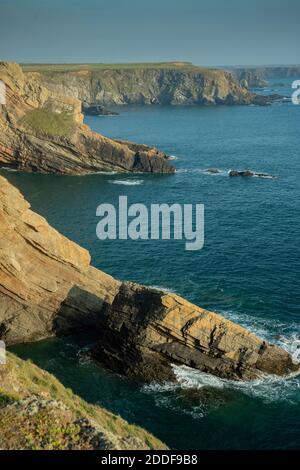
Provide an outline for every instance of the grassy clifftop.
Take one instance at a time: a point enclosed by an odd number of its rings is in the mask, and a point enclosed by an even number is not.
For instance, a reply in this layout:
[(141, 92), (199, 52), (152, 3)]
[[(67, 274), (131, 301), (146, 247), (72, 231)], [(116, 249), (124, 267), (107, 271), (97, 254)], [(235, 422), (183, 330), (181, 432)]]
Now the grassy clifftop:
[(54, 376), (36, 366), (29, 361), (25, 361), (8, 352), (7, 365), (0, 365), (0, 449), (16, 450), (29, 449), (35, 450), (102, 449), (166, 449), (166, 445), (138, 426), (130, 425), (119, 417), (97, 406), (89, 404), (74, 394), (70, 389), (66, 389)]
[(48, 136), (55, 136), (70, 137), (76, 131), (76, 126), (74, 118), (72, 114), (67, 112), (59, 113), (54, 112), (46, 108), (31, 110), (26, 113), (21, 121), (25, 126), (38, 133), (47, 135)]
[(116, 63), (112, 64), (100, 63), (72, 64), (20, 64), (25, 72), (41, 72), (39, 73), (64, 72), (91, 71), (114, 70), (132, 70), (136, 69), (140, 70), (145, 69), (173, 70), (190, 72), (192, 71), (204, 73), (209, 73), (214, 69), (196, 66), (189, 62), (178, 61), (177, 62), (137, 63)]

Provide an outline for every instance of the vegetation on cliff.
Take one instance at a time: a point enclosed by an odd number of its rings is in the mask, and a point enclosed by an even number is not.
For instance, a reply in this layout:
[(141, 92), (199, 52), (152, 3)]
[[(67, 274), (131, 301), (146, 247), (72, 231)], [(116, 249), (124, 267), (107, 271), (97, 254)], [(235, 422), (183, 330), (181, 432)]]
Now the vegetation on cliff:
[(75, 449), (79, 450), (100, 449), (117, 449), (121, 450), (144, 449), (166, 449), (165, 445), (149, 433), (138, 426), (130, 425), (121, 418), (98, 406), (89, 404), (74, 394), (70, 389), (66, 389), (54, 376), (41, 369), (29, 361), (25, 361), (8, 352), (6, 365), (0, 365), (0, 448), (11, 450), (64, 450)]
[(65, 112), (60, 113), (56, 113), (46, 108), (42, 109), (37, 109), (27, 112), (24, 116), (22, 120), (22, 124), (39, 134), (44, 134), (48, 136), (58, 136), (70, 138), (75, 129), (76, 124), (72, 114)]

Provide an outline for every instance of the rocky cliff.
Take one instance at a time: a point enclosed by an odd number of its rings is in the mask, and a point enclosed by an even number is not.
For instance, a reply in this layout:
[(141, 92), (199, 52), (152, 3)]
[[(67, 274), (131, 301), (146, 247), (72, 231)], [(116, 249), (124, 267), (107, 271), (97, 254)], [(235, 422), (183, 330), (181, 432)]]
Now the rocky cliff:
[(0, 338), (9, 344), (36, 340), (58, 334), (65, 334), (89, 329), (98, 332), (99, 340), (92, 353), (98, 360), (114, 370), (146, 381), (174, 379), (171, 363), (184, 364), (225, 378), (238, 379), (252, 379), (264, 373), (284, 375), (298, 369), (287, 352), (256, 337), (248, 331), (216, 314), (200, 308), (177, 296), (134, 284), (121, 282), (90, 266), (90, 257), (88, 252), (58, 233), (40, 216), (33, 212), (18, 190), (0, 176)]
[(6, 103), (0, 106), (0, 165), (24, 171), (63, 174), (83, 174), (100, 171), (139, 172), (149, 172), (170, 173), (174, 172), (174, 168), (168, 163), (166, 155), (154, 148), (136, 144), (132, 146), (127, 142), (115, 141), (91, 131), (89, 127), (83, 124), (83, 117), (81, 113), (81, 102), (77, 99), (49, 90), (42, 85), (38, 74), (30, 73), (25, 75), (17, 64), (0, 62), (0, 80), (5, 83), (6, 91)]
[(7, 450), (148, 450), (153, 449), (162, 450), (167, 448), (164, 444), (147, 432), (137, 426), (131, 425), (119, 417), (97, 406), (89, 404), (64, 387), (55, 377), (28, 361), (24, 361), (8, 352), (6, 365), (0, 365), (0, 450)]
[(131, 104), (161, 104), (184, 105), (250, 104), (254, 102), (261, 105), (259, 98), (240, 85), (231, 73), (221, 70), (207, 69), (184, 63), (174, 64), (138, 64), (118, 66), (92, 65), (78, 65), (64, 66), (54, 65), (24, 66), (25, 71), (34, 71), (39, 74), (45, 87), (55, 92), (59, 92), (87, 103), (97, 103), (105, 106)]
[(269, 66), (267, 67), (248, 67), (234, 68), (228, 69), (236, 78), (240, 82), (246, 81), (249, 87), (264, 87), (268, 85), (268, 82), (265, 80), (274, 79), (280, 79), (289, 78), (300, 79), (300, 66)]

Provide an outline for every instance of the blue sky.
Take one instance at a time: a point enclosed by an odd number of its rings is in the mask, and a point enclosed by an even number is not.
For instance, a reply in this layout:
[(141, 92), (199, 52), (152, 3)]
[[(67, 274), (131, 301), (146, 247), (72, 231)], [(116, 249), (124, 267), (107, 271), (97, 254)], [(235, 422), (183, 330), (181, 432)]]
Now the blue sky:
[(137, 62), (186, 60), (201, 65), (291, 64), (300, 62), (300, 0), (208, 0), (50, 0), (0, 0), (0, 59), (13, 60), (20, 62)]

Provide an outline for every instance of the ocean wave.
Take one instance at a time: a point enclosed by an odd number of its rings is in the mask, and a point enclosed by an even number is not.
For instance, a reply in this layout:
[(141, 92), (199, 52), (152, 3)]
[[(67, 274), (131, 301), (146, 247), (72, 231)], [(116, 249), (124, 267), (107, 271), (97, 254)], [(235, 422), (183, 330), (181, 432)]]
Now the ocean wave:
[(186, 366), (181, 366), (173, 365), (173, 369), (178, 382), (181, 388), (194, 389), (200, 389), (206, 387), (222, 390), (230, 389), (245, 394), (254, 398), (258, 398), (267, 403), (277, 401), (299, 402), (300, 398), (296, 393), (300, 390), (300, 385), (299, 374), (286, 377), (281, 377), (269, 375), (250, 381), (237, 381), (222, 379), (218, 377), (192, 369)]
[(263, 376), (258, 379), (250, 381), (237, 381), (222, 379), (213, 375), (209, 374), (184, 366), (172, 365), (177, 382), (173, 383), (168, 382), (161, 384), (155, 383), (147, 384), (142, 387), (142, 391), (146, 394), (151, 395), (154, 399), (156, 406), (170, 409), (180, 413), (189, 415), (196, 419), (201, 419), (217, 408), (224, 405), (229, 402), (233, 403), (240, 399), (239, 395), (245, 395), (251, 398), (260, 400), (266, 404), (270, 404), (274, 402), (284, 402), (298, 405), (300, 402), (300, 394), (299, 396), (300, 384), (299, 375), (295, 375), (285, 378), (274, 376)]
[(178, 158), (178, 157), (174, 155), (170, 155), (168, 158), (168, 160), (177, 160)]
[(120, 185), (133, 186), (138, 185), (142, 185), (144, 182), (144, 180), (137, 180), (129, 179), (127, 180), (109, 180), (110, 185), (111, 184)]

